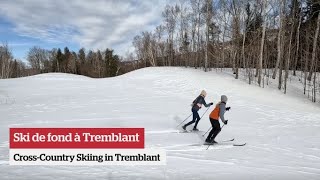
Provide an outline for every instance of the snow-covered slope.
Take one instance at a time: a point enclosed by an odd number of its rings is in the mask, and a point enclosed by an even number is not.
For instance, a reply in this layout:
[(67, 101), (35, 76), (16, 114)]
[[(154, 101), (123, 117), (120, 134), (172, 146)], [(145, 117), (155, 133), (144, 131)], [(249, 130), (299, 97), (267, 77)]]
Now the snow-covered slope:
[[(0, 80), (0, 171), (1, 179), (111, 179), (259, 179), (320, 179), (320, 109), (312, 103), (301, 98), (296, 98), (292, 95), (284, 95), (276, 90), (265, 89), (249, 85), (232, 77), (226, 73), (216, 72), (203, 72), (199, 70), (182, 68), (145, 68), (115, 78), (99, 79), (93, 79), (82, 76), (54, 73), (16, 79)], [(8, 165), (8, 127), (146, 127), (146, 148), (154, 147), (166, 149), (167, 153), (167, 165), (150, 167), (140, 166), (94, 166), (90, 167), (48, 166), (23, 167)], [(246, 142), (247, 146), (235, 147), (229, 144), (214, 146), (207, 150), (202, 146), (192, 146), (201, 142), (201, 133), (177, 133), (176, 124), (191, 114), (190, 104), (202, 89), (206, 89), (208, 94), (205, 101), (215, 103), (219, 101), (220, 95), (224, 94), (229, 97), (228, 105), (233, 108), (225, 114), (229, 122), (218, 136), (216, 141), (232, 138), (238, 143)], [(199, 124), (198, 129), (205, 131), (210, 127), (207, 113)], [(198, 112), (202, 115), (204, 108)]]

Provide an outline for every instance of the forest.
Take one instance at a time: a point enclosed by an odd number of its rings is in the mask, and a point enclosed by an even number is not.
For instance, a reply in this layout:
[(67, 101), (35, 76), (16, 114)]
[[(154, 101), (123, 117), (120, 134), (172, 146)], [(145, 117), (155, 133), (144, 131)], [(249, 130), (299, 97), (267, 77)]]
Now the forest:
[(315, 0), (230, 0), (192, 0), (188, 1), (180, 1), (174, 5), (167, 5), (163, 11), (163, 22), (151, 32), (142, 32), (134, 38), (133, 43), (136, 51), (131, 56), (144, 63), (142, 66), (180, 66), (200, 68), (206, 71), (217, 69), (232, 68), (236, 80), (242, 73), (249, 84), (255, 83), (262, 87), (268, 84), (270, 78), (278, 80), (278, 89), (286, 93), (289, 76), (299, 76), (299, 81), (303, 84), (304, 94), (311, 90), (312, 101), (316, 103), (316, 95), (319, 91), (319, 79), (316, 72), (319, 72), (319, 34), (320, 18), (319, 14), (320, 2)]

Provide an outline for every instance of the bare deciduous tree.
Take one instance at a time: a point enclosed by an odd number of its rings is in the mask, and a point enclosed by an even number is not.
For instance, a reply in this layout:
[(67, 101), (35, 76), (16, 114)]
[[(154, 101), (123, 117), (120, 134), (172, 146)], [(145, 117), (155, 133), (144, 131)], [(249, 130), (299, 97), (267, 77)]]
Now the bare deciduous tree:
[(11, 69), (10, 66), (12, 59), (13, 59), (11, 51), (10, 52), (8, 44), (2, 44), (4, 45), (0, 46), (0, 66), (1, 70), (0, 79), (9, 78), (10, 76)]

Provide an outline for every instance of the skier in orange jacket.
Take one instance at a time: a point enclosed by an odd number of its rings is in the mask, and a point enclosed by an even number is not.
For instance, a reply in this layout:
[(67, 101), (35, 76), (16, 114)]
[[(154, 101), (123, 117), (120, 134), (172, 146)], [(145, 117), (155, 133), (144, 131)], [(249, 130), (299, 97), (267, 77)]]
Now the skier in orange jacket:
[(230, 107), (226, 107), (227, 100), (228, 100), (227, 96), (223, 95), (221, 97), (221, 101), (217, 104), (213, 111), (210, 113), (209, 117), (212, 127), (212, 129), (209, 134), (205, 141), (207, 143), (218, 143), (214, 140), (215, 138), (221, 130), (219, 119), (226, 125), (227, 125), (228, 120), (225, 120), (224, 115), (225, 111), (227, 111), (231, 108)]

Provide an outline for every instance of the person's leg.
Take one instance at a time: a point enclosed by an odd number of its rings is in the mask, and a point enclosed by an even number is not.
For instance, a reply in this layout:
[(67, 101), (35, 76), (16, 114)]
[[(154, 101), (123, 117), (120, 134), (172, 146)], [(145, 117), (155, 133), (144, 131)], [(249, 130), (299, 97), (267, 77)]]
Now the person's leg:
[(197, 111), (196, 114), (196, 120), (194, 128), (193, 127), (194, 130), (197, 129), (197, 126), (200, 120), (200, 117)]
[(215, 126), (215, 132), (214, 130), (213, 134), (211, 138), (211, 141), (214, 141), (215, 137), (220, 133), (221, 129), (219, 121), (214, 121), (213, 124), (214, 128)]
[(183, 130), (184, 129), (188, 126), (194, 123), (195, 121), (196, 123), (197, 113), (198, 115), (197, 111), (192, 110), (193, 115), (193, 119), (189, 122), (183, 126)]
[(213, 120), (214, 121), (218, 121), (210, 118), (210, 122), (212, 126), (212, 128), (209, 134), (206, 139), (206, 142), (211, 142), (211, 139), (213, 138), (211, 138), (216, 130), (214, 124)]

